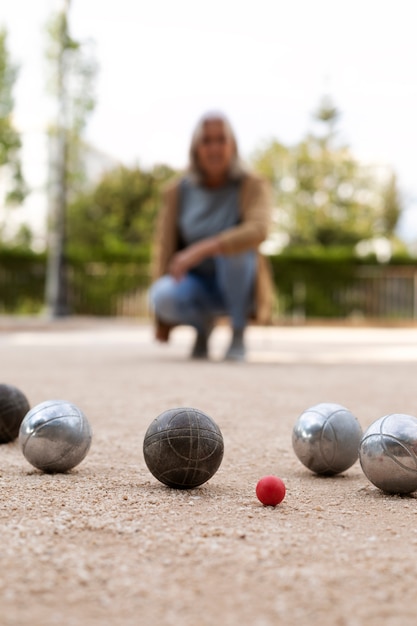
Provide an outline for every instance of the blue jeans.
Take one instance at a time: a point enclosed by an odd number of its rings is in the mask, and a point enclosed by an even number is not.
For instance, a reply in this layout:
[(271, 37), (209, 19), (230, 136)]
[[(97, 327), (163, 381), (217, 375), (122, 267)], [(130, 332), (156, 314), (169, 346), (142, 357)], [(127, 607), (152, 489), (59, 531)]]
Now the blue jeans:
[(179, 282), (169, 275), (163, 276), (152, 285), (150, 293), (151, 300), (156, 316), (166, 323), (176, 325), (191, 325), (201, 332), (207, 331), (216, 316), (229, 315), (234, 330), (242, 330), (246, 327), (247, 319), (254, 310), (254, 287), (256, 271), (256, 252), (251, 250), (240, 254), (214, 257), (214, 273), (206, 274), (190, 271)]

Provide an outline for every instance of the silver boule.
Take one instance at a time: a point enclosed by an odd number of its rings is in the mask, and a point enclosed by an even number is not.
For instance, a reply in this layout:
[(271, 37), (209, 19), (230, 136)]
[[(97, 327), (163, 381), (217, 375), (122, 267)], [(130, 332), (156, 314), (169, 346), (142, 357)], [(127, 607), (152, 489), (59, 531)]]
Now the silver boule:
[(417, 491), (417, 418), (407, 414), (389, 414), (374, 421), (365, 432), (360, 444), (359, 455), (361, 466), (366, 477), (377, 487), (387, 493), (405, 494)]
[(309, 408), (300, 415), (293, 429), (292, 438), (293, 448), (298, 459), (309, 469), (318, 474), (334, 475), (346, 470), (354, 464), (358, 458), (360, 441), (362, 436), (362, 429), (356, 417), (344, 406), (334, 403), (320, 403)]
[(80, 463), (85, 457), (91, 445), (92, 433), (90, 425), (86, 417), (78, 407), (70, 402), (61, 400), (49, 400), (33, 407), (26, 415), (21, 424), (19, 434), (19, 443), (26, 459), (35, 467), (45, 472), (54, 473), (68, 471)]

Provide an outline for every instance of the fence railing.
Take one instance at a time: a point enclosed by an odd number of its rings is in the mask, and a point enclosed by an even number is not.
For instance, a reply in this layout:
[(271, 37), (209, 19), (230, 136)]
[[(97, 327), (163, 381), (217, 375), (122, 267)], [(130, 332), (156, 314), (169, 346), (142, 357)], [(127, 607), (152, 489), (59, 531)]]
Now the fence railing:
[(407, 267), (386, 267), (382, 272), (380, 268), (366, 267), (358, 268), (356, 280), (354, 284), (346, 288), (342, 297), (353, 313), (358, 312), (366, 317), (400, 319), (417, 319), (417, 268)]
[(365, 267), (357, 267), (353, 277), (336, 285), (330, 285), (319, 277), (305, 281), (299, 278), (293, 282), (291, 292), (280, 290), (279, 280), (276, 287), (276, 296), (274, 310), (274, 318), (291, 318), (299, 321), (307, 318), (316, 317), (385, 319), (396, 320), (417, 320), (417, 269), (408, 266), (402, 267)]
[[(149, 284), (149, 269), (148, 264), (132, 262), (116, 262), (98, 261), (84, 263), (77, 261), (69, 264), (68, 270), (69, 298), (69, 308), (74, 315), (110, 316), (125, 315), (142, 317), (149, 314), (147, 303), (147, 288)], [(25, 258), (16, 262), (0, 263), (0, 314), (36, 314), (43, 311), (45, 304), (45, 288), (46, 266), (45, 259)]]
[[(352, 317), (375, 318), (398, 320), (417, 320), (417, 265), (362, 265), (339, 268), (330, 264), (325, 266), (303, 265), (292, 269), (287, 265), (283, 267), (276, 264), (274, 268), (276, 291), (274, 319), (301, 319), (318, 317), (339, 319)], [(121, 261), (72, 262), (69, 269), (70, 303), (72, 312), (77, 315), (143, 317), (149, 316), (148, 289), (150, 280), (148, 263)], [(38, 314), (44, 309), (45, 258), (41, 256), (28, 256), (5, 263), (0, 259), (0, 314)]]
[(69, 278), (70, 289), (69, 298), (70, 308), (75, 314), (105, 316), (119, 316), (146, 317), (150, 314), (147, 302), (147, 293), (150, 280), (148, 264), (130, 262), (126, 263), (115, 262), (111, 263), (102, 261), (98, 262), (74, 265), (70, 267)]

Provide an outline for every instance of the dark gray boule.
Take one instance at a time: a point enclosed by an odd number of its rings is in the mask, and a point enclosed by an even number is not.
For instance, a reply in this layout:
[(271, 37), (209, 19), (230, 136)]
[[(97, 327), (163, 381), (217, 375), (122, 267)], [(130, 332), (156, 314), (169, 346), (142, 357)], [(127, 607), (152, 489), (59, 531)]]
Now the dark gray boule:
[(30, 409), (29, 403), (25, 395), (17, 388), (9, 384), (0, 384), (0, 443), (7, 443), (16, 439), (18, 435), (21, 423), (26, 414)]
[(153, 476), (166, 485), (178, 489), (188, 489), (196, 487), (204, 483), (212, 477), (218, 469), (222, 461), (224, 450), (224, 444), (222, 434), (219, 428), (212, 418), (198, 409), (184, 407), (167, 410), (157, 417), (150, 425), (145, 435), (143, 447), (143, 451), (146, 464)]

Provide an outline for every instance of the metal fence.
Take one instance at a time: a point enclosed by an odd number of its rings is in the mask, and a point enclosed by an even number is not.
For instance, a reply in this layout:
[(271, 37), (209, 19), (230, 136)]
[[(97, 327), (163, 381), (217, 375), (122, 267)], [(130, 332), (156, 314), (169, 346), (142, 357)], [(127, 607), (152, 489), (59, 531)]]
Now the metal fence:
[(280, 292), (278, 279), (277, 284), (274, 312), (274, 318), (290, 318), (300, 320), (311, 317), (309, 302), (309, 297), (312, 291), (321, 293), (323, 302), (330, 303), (333, 314), (328, 314), (329, 306), (323, 305), (323, 312), (315, 310), (315, 317), (357, 318), (395, 320), (417, 320), (417, 267), (409, 266), (364, 266), (356, 268), (353, 277), (337, 285), (329, 285), (317, 274), (307, 282), (299, 279), (293, 283), (291, 297)]
[[(334, 282), (329, 275), (322, 275), (319, 270), (309, 273), (308, 279), (300, 275), (290, 283), (290, 287), (280, 288), (280, 277), (276, 276), (276, 293), (274, 315), (276, 321), (284, 319), (304, 319), (313, 317), (342, 318), (356, 317), (368, 319), (401, 320), (417, 320), (417, 266), (392, 266), (357, 266), (346, 280)], [(74, 314), (100, 316), (149, 317), (148, 289), (149, 283), (149, 267), (145, 264), (130, 262), (102, 262), (72, 264), (69, 274), (71, 308)], [(44, 302), (45, 262), (34, 259), (5, 266), (0, 263), (0, 314), (36, 314), (43, 310)]]
[[(68, 295), (70, 311), (76, 315), (109, 316), (138, 316), (143, 317), (149, 315), (147, 300), (147, 287), (149, 283), (149, 269), (147, 264), (131, 262), (112, 262), (101, 261), (84, 263), (79, 262), (71, 263), (68, 269), (68, 277), (69, 291)], [(0, 314), (37, 314), (43, 311), (45, 304), (45, 283), (46, 265), (44, 259), (27, 258), (15, 263), (0, 263)]]
[(357, 311), (366, 317), (400, 319), (417, 319), (417, 268), (407, 267), (389, 267), (382, 269), (369, 267), (359, 268), (355, 284), (345, 290), (342, 296), (353, 314)]
[(145, 317), (150, 314), (147, 302), (147, 293), (150, 280), (149, 275), (149, 266), (145, 264), (131, 262), (127, 263), (109, 262), (95, 262), (71, 266), (69, 275), (70, 292), (69, 296), (70, 308), (75, 314), (105, 316)]

